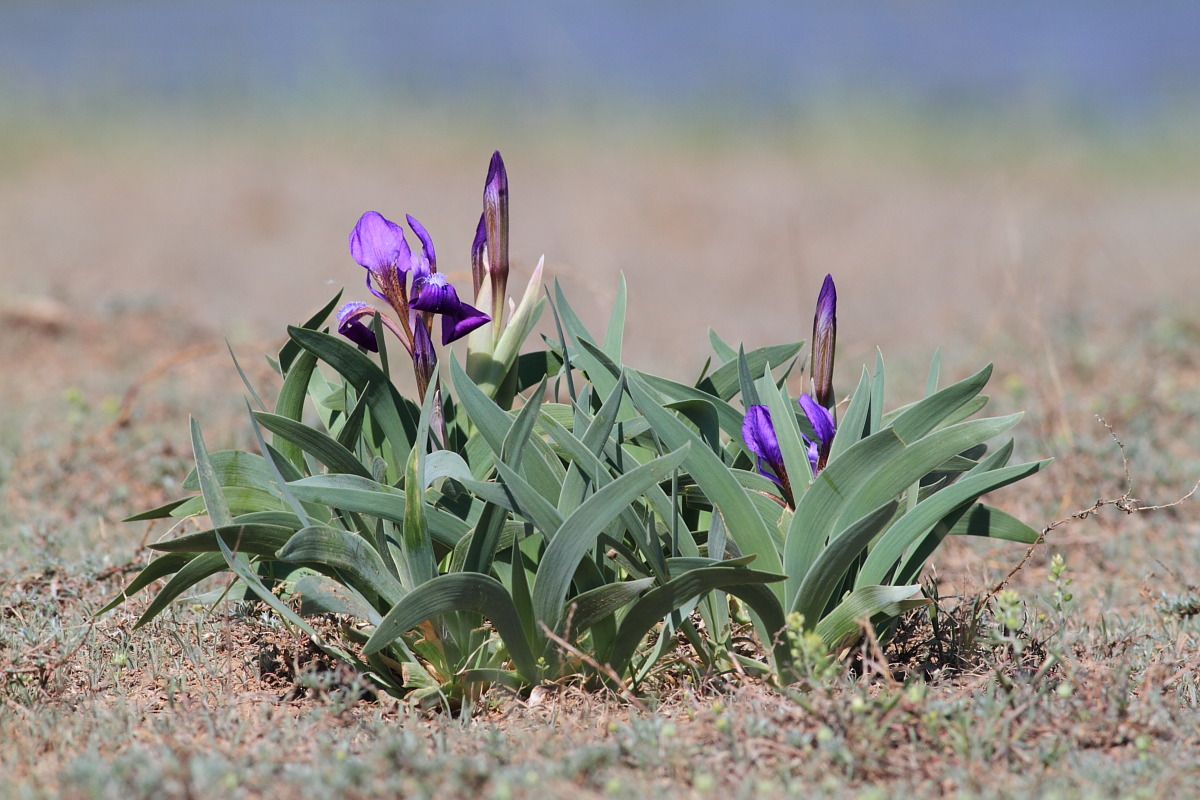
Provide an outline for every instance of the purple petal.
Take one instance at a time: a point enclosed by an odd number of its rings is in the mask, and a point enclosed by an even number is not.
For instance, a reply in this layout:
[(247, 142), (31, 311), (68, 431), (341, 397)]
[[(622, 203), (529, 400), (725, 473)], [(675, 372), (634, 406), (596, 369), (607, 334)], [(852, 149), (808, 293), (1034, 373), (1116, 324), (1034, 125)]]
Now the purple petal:
[(365, 316), (369, 321), (377, 312), (373, 307), (361, 302), (354, 301), (345, 304), (337, 311), (338, 331), (351, 341), (373, 352), (378, 352), (378, 343), (374, 331), (362, 320)]
[(807, 445), (807, 457), (810, 463), (810, 466), (814, 475), (818, 472), (820, 457), (820, 450), (817, 442), (809, 441), (802, 433), (802, 438)]
[(433, 273), (426, 277), (414, 279), (413, 288), (414, 297), (410, 302), (410, 308), (417, 310), (441, 314), (457, 314), (462, 304), (453, 286), (449, 284), (445, 276), (440, 273)]
[(397, 224), (388, 220), (377, 212), (369, 211), (362, 215), (349, 236), (349, 245), (352, 256), (357, 263), (374, 273), (382, 273), (396, 265), (403, 251), (408, 249), (404, 236), (403, 228)]
[(503, 202), (507, 203), (508, 185), (506, 170), (500, 153), (497, 149), (493, 154), (489, 165), (489, 169), (485, 185), (485, 204), (488, 200), (490, 194), (494, 202), (499, 202), (503, 197)]
[(756, 457), (756, 467), (760, 473), (782, 486), (780, 478), (784, 473), (783, 460), (777, 437), (774, 430), (769, 409), (763, 405), (752, 405), (747, 409), (742, 428), (742, 438), (747, 447)]
[(827, 449), (835, 436), (835, 424), (831, 413), (807, 394), (802, 394), (798, 399), (799, 404), (813, 428), (818, 441), (821, 447)]
[(434, 246), (431, 237), (423, 225), (411, 215), (406, 215), (406, 219), (414, 233), (420, 241), (422, 245), (424, 257), (428, 263), (427, 273), (436, 271), (436, 256)]
[(442, 331), (442, 344), (446, 345), (468, 334), (472, 331), (491, 321), (490, 316), (466, 303), (460, 303), (459, 311), (454, 314), (447, 314), (443, 316)]

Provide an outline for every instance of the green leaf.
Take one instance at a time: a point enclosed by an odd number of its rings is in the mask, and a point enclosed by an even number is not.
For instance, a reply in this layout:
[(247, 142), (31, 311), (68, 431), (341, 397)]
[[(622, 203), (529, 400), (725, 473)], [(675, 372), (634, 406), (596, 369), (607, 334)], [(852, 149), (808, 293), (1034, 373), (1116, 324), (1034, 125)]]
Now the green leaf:
[[(298, 424), (302, 417), (304, 403), (312, 374), (317, 364), (316, 356), (304, 350), (296, 360), (293, 368), (288, 370), (275, 405), (275, 415)], [(305, 466), (302, 454), (302, 447), (288, 436), (268, 427), (278, 437), (271, 442), (299, 469), (303, 470)]]
[(417, 625), (438, 616), (460, 611), (479, 613), (489, 619), (506, 646), (518, 671), (527, 682), (534, 683), (537, 679), (536, 663), (512, 599), (501, 583), (490, 576), (465, 572), (440, 575), (416, 588), (387, 613), (364, 647), (363, 652), (367, 655), (379, 652)]
[(594, 545), (599, 534), (635, 499), (653, 485), (663, 480), (682, 464), (690, 449), (686, 446), (632, 470), (596, 492), (567, 517), (549, 542), (539, 565), (532, 589), (533, 605), (536, 619), (557, 631), (562, 621), (563, 607), (572, 577), (582, 558)]
[(719, 424), (723, 432), (734, 440), (740, 441), (741, 429), (744, 418), (744, 412), (711, 394), (699, 389), (646, 373), (630, 371), (642, 379), (647, 389), (653, 392), (660, 405), (664, 405), (685, 400), (699, 400), (709, 403), (716, 412)]
[(569, 602), (566, 617), (566, 622), (569, 634), (568, 639), (572, 640), (602, 620), (614, 614), (639, 597), (654, 585), (655, 579), (651, 577), (641, 579), (609, 583), (580, 594)]
[(233, 552), (241, 552), (264, 556), (273, 556), (278, 549), (284, 545), (294, 532), (291, 528), (274, 525), (252, 524), (239, 523), (226, 527), (213, 529), (152, 543), (148, 546), (157, 551), (194, 553), (201, 552), (220, 552), (215, 538), (220, 535)]
[[(796, 412), (798, 405), (781, 391), (767, 372), (760, 380), (760, 396), (768, 407), (783, 459), (789, 482), (793, 493), (799, 492), (813, 480), (812, 464), (809, 460), (807, 448), (804, 444)], [(794, 497), (786, 497), (786, 501), (792, 502)]]
[(651, 397), (645, 384), (639, 375), (628, 375), (629, 392), (634, 404), (645, 417), (666, 447), (677, 451), (686, 445), (692, 445), (682, 466), (701, 488), (722, 516), (727, 532), (743, 553), (758, 555), (765, 570), (772, 572), (782, 572), (782, 562), (772, 534), (744, 490), (725, 464), (704, 445), (695, 434)]
[(402, 531), (402, 541), (403, 563), (399, 565), (400, 576), (407, 588), (412, 589), (437, 575), (432, 543), (427, 522), (424, 467), (430, 428), (434, 410), (440, 403), (441, 393), (439, 371), (435, 366), (422, 407), (415, 440), (406, 466), (405, 479), (405, 518)]
[(317, 564), (334, 569), (347, 576), (347, 582), (366, 596), (379, 596), (387, 608), (391, 607), (405, 595), (405, 589), (387, 569), (381, 557), (364, 537), (344, 531), (322, 526), (310, 526), (294, 534), (276, 555), (280, 560), (305, 565)]
[(937, 522), (960, 506), (973, 502), (984, 494), (1032, 475), (1048, 465), (1049, 460), (1013, 466), (968, 476), (917, 504), (913, 509), (902, 516), (880, 539), (872, 549), (856, 580), (856, 586), (879, 584), (908, 548), (932, 529)]
[[(201, 581), (228, 569), (228, 565), (224, 556), (220, 553), (205, 553), (189, 557), (188, 561), (175, 571), (174, 575), (156, 595), (134, 625), (135, 630), (149, 622), (181, 595)], [(132, 594), (133, 586), (126, 590), (126, 595)], [(173, 557), (165, 556), (154, 563)]]
[(847, 570), (872, 540), (892, 519), (898, 506), (895, 500), (884, 504), (857, 521), (835, 536), (819, 554), (799, 583), (796, 595), (791, 601), (789, 610), (799, 612), (811, 627), (817, 622), (834, 592), (841, 583)]
[(358, 618), (376, 627), (383, 617), (356, 590), (324, 575), (306, 575), (295, 582), (294, 593), (300, 600), (300, 614), (305, 617), (323, 614), (339, 614)]
[(348, 343), (327, 334), (293, 327), (288, 327), (289, 335), (302, 347), (330, 365), (348, 381), (368, 404), (373, 418), (383, 431), (386, 441), (383, 451), (393, 474), (390, 479), (397, 478), (414, 440), (419, 413), (413, 404), (401, 397), (382, 370), (356, 348)]
[(618, 288), (606, 330), (602, 347), (603, 352), (616, 364), (620, 364), (622, 359), (622, 344), (626, 314), (626, 282), (622, 271), (619, 276)]
[[(965, 535), (985, 537), (1016, 542), (1023, 544), (1032, 544), (1041, 536), (1040, 532), (1004, 511), (982, 504), (976, 504), (950, 531), (950, 535)], [(1044, 464), (1048, 462), (1038, 462)]]
[[(221, 487), (235, 487), (265, 489), (271, 487), (273, 480), (273, 473), (263, 456), (239, 450), (222, 450), (209, 454), (209, 461), (212, 467), (217, 485)], [(182, 484), (182, 488), (189, 491), (198, 491), (201, 487), (196, 468), (193, 468), (185, 478)]]
[(916, 585), (903, 586), (866, 586), (856, 589), (845, 597), (841, 603), (813, 628), (830, 650), (835, 651), (847, 645), (861, 634), (861, 622), (869, 621), (876, 625), (883, 620), (898, 616), (909, 610), (930, 604), (927, 599), (909, 599), (921, 589)]
[(504, 440), (513, 423), (513, 416), (501, 408), (477, 386), (453, 357), (450, 360), (451, 381), (456, 390), (459, 401), (471, 422), (493, 453), (499, 456), (503, 451)]
[(123, 603), (127, 599), (153, 583), (177, 572), (196, 557), (191, 554), (170, 554), (156, 558), (140, 571), (125, 589), (95, 614), (97, 617), (107, 613)]
[(638, 645), (652, 627), (676, 610), (709, 591), (720, 589), (740, 597), (749, 597), (748, 603), (763, 619), (769, 629), (775, 626), (776, 631), (783, 627), (783, 616), (778, 610), (778, 603), (770, 593), (745, 595), (741, 590), (750, 585), (780, 581), (784, 576), (732, 566), (715, 565), (688, 571), (647, 592), (628, 610), (619, 627), (617, 635), (606, 661), (618, 674), (624, 673)]
[[(562, 517), (558, 512), (556, 507), (522, 477), (501, 461), (497, 461), (495, 467), (499, 476), (507, 490), (516, 501), (521, 514), (549, 538), (554, 535), (562, 523)], [(468, 484), (468, 488), (473, 488), (475, 484)]]
[(992, 365), (988, 364), (973, 376), (945, 388), (919, 401), (892, 422), (891, 426), (903, 441), (912, 442), (930, 432), (941, 422), (981, 392), (988, 381), (992, 372)]
[(168, 518), (175, 515), (174, 513), (177, 509), (191, 501), (193, 498), (183, 498), (166, 503), (161, 506), (135, 514), (121, 521), (128, 522), (144, 521)]
[[(196, 465), (195, 472), (198, 485), (202, 493), (206, 511), (215, 527), (226, 527), (233, 524), (233, 518), (221, 490), (221, 481), (205, 447), (198, 421), (193, 416), (190, 420), (191, 438)], [(244, 454), (249, 460), (254, 458), (249, 454)]]
[(838, 423), (827, 464), (832, 465), (846, 450), (863, 439), (867, 427), (871, 409), (872, 387), (869, 373), (864, 366), (857, 388), (852, 395), (848, 408)]
[(783, 571), (788, 574), (787, 597), (796, 598), (800, 580), (833, 530), (851, 524), (899, 494), (937, 466), (968, 447), (1004, 432), (1020, 421), (1018, 415), (969, 421), (934, 432), (908, 445), (898, 436), (895, 428), (890, 426), (860, 441), (844, 452), (841, 458), (830, 462), (798, 501), (787, 539)]
[[(406, 492), (356, 476), (339, 474), (311, 476), (288, 484), (293, 494), (303, 502), (321, 503), (338, 509), (360, 513), (403, 524), (406, 502)], [(427, 511), (429, 530), (433, 540), (444, 547), (452, 549), (469, 530), (469, 524), (437, 507), (429, 507)]]
[(737, 352), (716, 333), (714, 329), (710, 327), (708, 330), (709, 341), (718, 360), (723, 363), (728, 362), (737, 357)]
[[(777, 345), (755, 349), (745, 355), (746, 363), (751, 377), (756, 378), (763, 374), (767, 364), (781, 364), (796, 355), (804, 345), (803, 341), (793, 343)], [(740, 391), (739, 368), (737, 359), (727, 362), (717, 369), (697, 387), (727, 402)]]
[[(297, 450), (309, 453), (332, 472), (358, 475), (365, 478), (372, 476), (353, 453), (333, 438), (309, 426), (286, 417), (264, 412), (255, 412), (254, 417), (257, 422), (276, 435), (275, 443), (278, 448), (281, 439), (286, 443), (294, 446)], [(303, 468), (303, 458), (298, 461), (294, 457), (291, 461)]]

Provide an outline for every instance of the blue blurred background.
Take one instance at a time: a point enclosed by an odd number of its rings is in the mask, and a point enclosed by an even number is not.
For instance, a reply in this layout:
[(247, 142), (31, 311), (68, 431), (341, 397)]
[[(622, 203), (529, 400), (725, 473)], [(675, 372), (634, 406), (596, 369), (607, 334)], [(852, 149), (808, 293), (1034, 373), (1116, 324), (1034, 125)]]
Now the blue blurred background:
[(620, 271), (631, 281), (631, 330), (646, 360), (699, 359), (708, 325), (749, 343), (804, 335), (812, 297), (827, 271), (843, 286), (844, 337), (930, 346), (967, 327), (982, 337), (1094, 311), (1109, 325), (1148, 309), (1200, 310), (1192, 293), (1179, 291), (1200, 248), (1200, 5), (1193, 2), (784, 2), (422, 3), (210, 0), (25, 2), (0, 3), (0, 294), (45, 296), (98, 309), (164, 306), (226, 331), (277, 332), (344, 284), (362, 300), (361, 270), (346, 257), (345, 235), (360, 212), (372, 207), (397, 220), (412, 212), (432, 230), (447, 271), (465, 265), (489, 154), (502, 149), (513, 181), (513, 256), (524, 275), (544, 252), (549, 275), (562, 278), (588, 320), (603, 319)]
[(698, 110), (718, 117), (795, 115), (850, 98), (888, 102), (932, 113), (1007, 108), (1046, 110), (1132, 122), (1195, 104), (1200, 83), (1200, 6), (1192, 2), (998, 2), (994, 0), (868, 3), (670, 2), (557, 3), (537, 1), (431, 3), (198, 0), (108, 2), (9, 2), (0, 7), (0, 72), (7, 98), (54, 110), (89, 109), (132, 97), (148, 102), (207, 108), (367, 100), (476, 104), (509, 111), (584, 110), (591, 104), (646, 106), (667, 114)]

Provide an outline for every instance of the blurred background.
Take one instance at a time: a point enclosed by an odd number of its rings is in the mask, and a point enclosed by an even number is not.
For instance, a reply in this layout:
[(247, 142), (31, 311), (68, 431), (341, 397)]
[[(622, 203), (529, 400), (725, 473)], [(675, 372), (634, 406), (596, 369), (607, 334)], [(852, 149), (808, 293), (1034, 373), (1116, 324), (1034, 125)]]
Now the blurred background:
[(369, 299), (345, 238), (362, 211), (420, 218), (436, 241), (441, 268), (464, 285), (489, 154), (502, 150), (511, 180), (514, 292), (541, 255), (586, 320), (601, 325), (622, 271), (630, 286), (629, 358), (636, 365), (690, 376), (704, 363), (707, 327), (750, 346), (809, 335), (814, 298), (826, 271), (839, 285), (842, 346), (868, 354), (875, 344), (923, 351), (946, 344), (951, 362), (969, 367), (1014, 335), (1061, 327), (1124, 326), (1155, 316), (1194, 317), (1199, 299), (1193, 288), (1200, 234), (1200, 6), (1186, 2), (923, 2), (804, 4), (778, 2), (424, 3), (206, 0), (58, 2), (0, 4), (0, 306), (14, 319), (36, 307), (65, 318), (155, 310), (239, 340), (278, 337), (345, 285), (348, 299)]

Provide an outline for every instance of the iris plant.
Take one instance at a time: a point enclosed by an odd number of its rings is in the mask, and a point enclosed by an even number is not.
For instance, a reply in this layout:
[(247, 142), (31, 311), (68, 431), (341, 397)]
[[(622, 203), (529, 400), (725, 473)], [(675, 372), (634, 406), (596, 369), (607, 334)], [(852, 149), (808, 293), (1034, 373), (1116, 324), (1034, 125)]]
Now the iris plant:
[[(827, 275), (820, 290), (814, 321), (811, 373), (813, 386), (813, 395), (805, 393), (798, 398), (798, 402), (813, 431), (813, 439), (802, 433), (813, 476), (825, 468), (837, 425), (832, 410), (834, 399), (832, 381), (836, 332), (836, 290), (831, 276)], [(742, 428), (742, 437), (746, 446), (755, 457), (757, 470), (780, 487), (789, 505), (795, 506), (791, 486), (769, 410), (765, 405), (752, 405), (747, 409)]]

